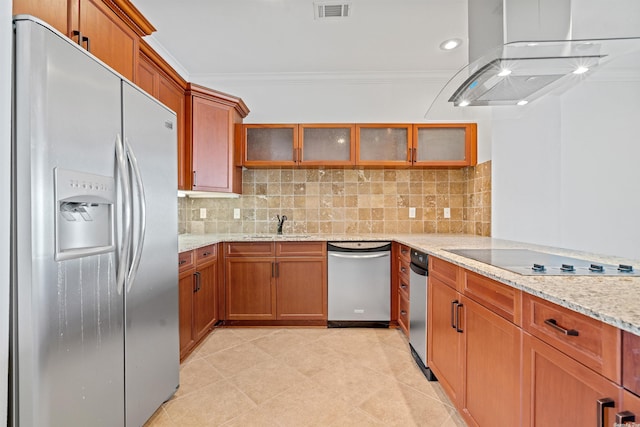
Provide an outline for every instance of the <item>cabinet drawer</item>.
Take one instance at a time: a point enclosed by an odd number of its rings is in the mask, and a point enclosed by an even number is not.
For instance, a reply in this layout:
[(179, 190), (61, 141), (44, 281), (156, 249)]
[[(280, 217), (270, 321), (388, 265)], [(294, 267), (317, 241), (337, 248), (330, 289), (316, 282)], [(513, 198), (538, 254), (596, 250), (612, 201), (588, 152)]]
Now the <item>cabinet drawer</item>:
[(276, 242), (276, 256), (324, 256), (326, 252), (326, 242), (313, 242), (304, 241), (300, 242)]
[(411, 249), (407, 246), (402, 244), (399, 244), (399, 250), (398, 255), (399, 259), (403, 260), (409, 263), (410, 263), (410, 253)]
[(523, 328), (532, 335), (537, 337), (588, 367), (619, 384), (621, 372), (621, 337), (620, 330), (597, 320), (525, 293), (523, 297)]
[(179, 265), (179, 272), (185, 271), (193, 267), (194, 263), (194, 251), (185, 251), (187, 252), (183, 252), (179, 253), (178, 263)]
[(520, 315), (521, 299), (522, 295), (521, 291), (488, 278), (463, 269), (464, 273), (463, 288), (463, 293), (497, 314), (509, 321), (517, 324), (521, 323)]
[(230, 257), (236, 256), (240, 257), (245, 256), (274, 256), (275, 252), (273, 242), (231, 242), (229, 243), (225, 243), (225, 256)]
[(403, 275), (399, 275), (398, 278), (398, 287), (400, 295), (400, 296), (405, 298), (408, 300), (410, 296), (410, 280), (406, 277)]
[(431, 256), (429, 258), (429, 274), (433, 274), (437, 275), (440, 280), (444, 283), (455, 289), (457, 288), (457, 280), (459, 271), (459, 267), (453, 264), (435, 257)]
[(196, 263), (199, 264), (216, 258), (216, 244), (199, 248), (195, 250), (196, 254)]
[(400, 293), (399, 305), (398, 318), (398, 322), (402, 330), (408, 335), (409, 327), (409, 302), (408, 298), (406, 298)]
[(398, 265), (398, 269), (399, 277), (402, 276), (406, 276), (407, 281), (408, 280), (410, 273), (410, 262), (403, 259), (399, 259)]

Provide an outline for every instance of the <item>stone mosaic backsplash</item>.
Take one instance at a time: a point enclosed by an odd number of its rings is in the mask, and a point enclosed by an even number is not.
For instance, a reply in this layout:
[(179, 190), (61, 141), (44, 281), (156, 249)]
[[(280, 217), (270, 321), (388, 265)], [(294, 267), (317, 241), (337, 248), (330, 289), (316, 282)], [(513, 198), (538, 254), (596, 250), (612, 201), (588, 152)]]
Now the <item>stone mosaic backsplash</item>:
[[(275, 233), (277, 228), (276, 215), (286, 215), (288, 219), (284, 225), (284, 233), (467, 233), (489, 237), (491, 218), (491, 161), (476, 166), (459, 169), (250, 169), (243, 171), (243, 195), (235, 199), (179, 198), (179, 233), (201, 234), (206, 233)], [(409, 218), (409, 207), (417, 208), (415, 218)], [(240, 209), (240, 219), (233, 219), (234, 208)], [(450, 208), (450, 218), (444, 218), (444, 208)], [(200, 219), (200, 211), (206, 208), (206, 219)]]

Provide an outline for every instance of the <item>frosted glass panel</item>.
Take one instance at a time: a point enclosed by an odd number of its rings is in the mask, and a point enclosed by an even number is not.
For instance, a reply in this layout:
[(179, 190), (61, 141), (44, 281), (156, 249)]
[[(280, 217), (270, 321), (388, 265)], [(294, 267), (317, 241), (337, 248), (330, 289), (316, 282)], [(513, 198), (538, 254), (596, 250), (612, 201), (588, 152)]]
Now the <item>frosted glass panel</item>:
[(418, 140), (417, 155), (418, 161), (442, 161), (465, 160), (465, 128), (420, 128), (418, 131)]
[(303, 139), (303, 161), (349, 161), (351, 158), (351, 143), (350, 128), (305, 128)]
[(290, 128), (247, 128), (247, 161), (293, 161), (293, 133), (294, 129)]
[(407, 161), (408, 136), (406, 128), (360, 128), (360, 160), (371, 161)]

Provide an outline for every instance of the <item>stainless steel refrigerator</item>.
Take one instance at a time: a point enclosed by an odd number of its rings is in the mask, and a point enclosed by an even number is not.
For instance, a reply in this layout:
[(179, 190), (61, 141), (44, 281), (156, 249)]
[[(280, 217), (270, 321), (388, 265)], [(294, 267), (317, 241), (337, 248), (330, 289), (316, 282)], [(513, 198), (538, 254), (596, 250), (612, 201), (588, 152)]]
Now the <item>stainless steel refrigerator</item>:
[(177, 390), (179, 380), (177, 234), (177, 148), (176, 115), (68, 39), (35, 18), (20, 16), (14, 18), (13, 116), (12, 131), (11, 332), (10, 424), (14, 426), (140, 426)]

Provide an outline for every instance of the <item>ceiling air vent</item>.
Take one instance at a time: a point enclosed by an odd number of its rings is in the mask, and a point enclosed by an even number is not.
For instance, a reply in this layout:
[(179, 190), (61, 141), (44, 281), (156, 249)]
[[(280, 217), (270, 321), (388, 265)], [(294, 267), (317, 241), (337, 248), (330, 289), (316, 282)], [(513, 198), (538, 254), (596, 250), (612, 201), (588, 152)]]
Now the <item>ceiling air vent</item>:
[(346, 18), (350, 16), (351, 10), (351, 4), (342, 2), (340, 3), (314, 3), (315, 19), (322, 20), (327, 19)]

